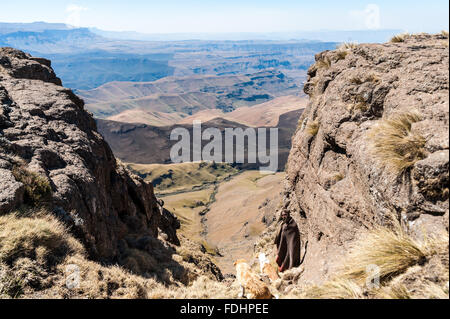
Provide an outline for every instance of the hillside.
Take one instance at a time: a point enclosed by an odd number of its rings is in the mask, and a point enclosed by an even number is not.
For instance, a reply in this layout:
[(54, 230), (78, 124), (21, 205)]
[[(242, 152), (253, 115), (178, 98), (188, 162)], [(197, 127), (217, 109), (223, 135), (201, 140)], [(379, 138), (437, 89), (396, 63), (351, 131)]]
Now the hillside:
[[(124, 123), (98, 119), (97, 123), (99, 131), (110, 145), (113, 150), (115, 155), (123, 161), (128, 163), (149, 164), (167, 164), (171, 163), (170, 154), (170, 149), (178, 141), (170, 141), (170, 135), (173, 129), (177, 127), (186, 128), (192, 136), (193, 125), (184, 124), (160, 127), (141, 124)], [(304, 109), (299, 109), (280, 115), (278, 123), (278, 159), (279, 169), (282, 170), (287, 160), (291, 144), (291, 136), (296, 130), (298, 118)], [(210, 128), (218, 128), (221, 132), (223, 139), (223, 146), (227, 141), (224, 136), (224, 132), (226, 128), (242, 128), (244, 131), (248, 126), (220, 118), (216, 118), (202, 124), (202, 130)], [(259, 163), (247, 163), (247, 161), (243, 164), (236, 164), (236, 167), (247, 169), (254, 169), (260, 167)], [(203, 140), (202, 147), (210, 141)], [(192, 154), (192, 142), (191, 145), (191, 160), (193, 159)], [(156, 148), (159, 152), (153, 152)], [(248, 156), (246, 151), (245, 158)]]
[[(163, 207), (163, 203), (155, 197), (152, 186), (133, 174), (117, 161), (108, 145), (97, 131), (94, 119), (84, 108), (83, 101), (70, 90), (63, 87), (50, 66), (50, 61), (9, 48), (1, 48), (0, 54), (0, 298), (140, 298), (195, 295), (202, 292), (185, 289), (186, 285), (210, 283), (213, 287), (222, 276), (220, 271), (207, 255), (201, 253), (200, 246), (176, 234), (180, 221)], [(80, 285), (72, 287), (67, 283), (67, 266), (80, 272)]]
[[(293, 144), (287, 165), (283, 204), (297, 220), (301, 232), (303, 264), (298, 270), (294, 284), (283, 286), (295, 295), (318, 298), (409, 298), (431, 298), (428, 296), (448, 296), (448, 248), (449, 194), (448, 190), (449, 70), (448, 33), (434, 35), (399, 35), (387, 44), (348, 45), (334, 51), (326, 51), (316, 55), (316, 62), (309, 70), (305, 91), (310, 97), (310, 103), (300, 119), (300, 125), (293, 138)], [(382, 288), (376, 292), (363, 284), (372, 276), (367, 270), (373, 264), (379, 266)], [(256, 246), (264, 249), (274, 236), (275, 228), (271, 227)], [(313, 284), (319, 285), (309, 290), (304, 288)]]
[[(244, 257), (255, 272), (259, 273), (258, 254), (264, 251), (272, 264), (275, 259), (274, 238), (280, 225), (278, 219), (282, 209), (288, 210), (300, 228), (302, 265), (280, 274), (281, 278), (273, 282), (261, 277), (280, 298), (386, 299), (448, 299), (449, 263), (449, 39), (447, 31), (440, 34), (401, 34), (382, 44), (344, 44), (335, 50), (318, 53), (309, 69), (304, 91), (310, 97), (306, 108), (272, 114), (278, 116), (280, 168), (286, 171), (267, 175), (254, 171), (236, 171), (256, 167), (215, 163), (189, 163), (169, 166), (170, 132), (176, 126), (184, 127), (192, 134), (191, 124), (160, 126), (95, 119), (85, 108), (84, 101), (62, 85), (47, 59), (35, 57), (12, 48), (0, 48), (0, 298), (237, 298), (240, 286), (232, 275), (234, 259)], [(259, 111), (247, 118), (253, 109), (273, 105), (277, 98), (268, 103), (244, 108), (240, 117), (245, 124), (218, 117), (203, 123), (203, 128), (248, 128), (247, 124), (269, 120)], [(189, 89), (189, 81), (174, 89)]]
[(191, 124), (196, 120), (201, 120), (202, 122), (206, 122), (215, 118), (223, 118), (227, 120), (237, 122), (252, 127), (273, 127), (277, 126), (281, 115), (287, 113), (305, 108), (307, 103), (307, 99), (303, 97), (293, 95), (289, 95), (276, 98), (267, 102), (266, 102), (252, 106), (243, 106), (231, 112), (224, 113), (219, 110), (207, 110), (198, 112), (193, 115), (180, 120), (177, 124)]
[(162, 195), (173, 193), (181, 193), (195, 189), (199, 189), (203, 188), (207, 185), (218, 183), (238, 173), (238, 170), (227, 163), (187, 162), (189, 163), (171, 164), (138, 164), (130, 163), (126, 164), (127, 168), (134, 172), (145, 180), (145, 181), (154, 185), (156, 193)]
[(125, 111), (113, 116), (108, 117), (107, 119), (113, 121), (129, 123), (133, 123), (137, 122), (154, 126), (167, 126), (175, 124), (192, 124), (195, 120), (199, 120), (205, 122), (212, 120), (216, 118), (220, 118), (252, 127), (277, 126), (281, 115), (295, 110), (304, 109), (307, 103), (307, 99), (303, 97), (293, 95), (289, 95), (275, 98), (267, 102), (250, 106), (242, 106), (235, 110), (230, 112), (224, 112), (219, 109), (207, 109), (186, 117), (186, 115), (178, 112), (169, 113), (163, 112), (147, 111), (138, 108)]
[(264, 102), (281, 95), (287, 95), (298, 91), (298, 87), (282, 73), (275, 70), (271, 70), (252, 74), (219, 76), (212, 75), (181, 77), (168, 77), (152, 82), (113, 82), (92, 90), (78, 92), (87, 103), (87, 108), (99, 118), (121, 118), (123, 111), (139, 109), (144, 112), (173, 113), (180, 119), (205, 109), (218, 109), (228, 113), (242, 106), (249, 106)]

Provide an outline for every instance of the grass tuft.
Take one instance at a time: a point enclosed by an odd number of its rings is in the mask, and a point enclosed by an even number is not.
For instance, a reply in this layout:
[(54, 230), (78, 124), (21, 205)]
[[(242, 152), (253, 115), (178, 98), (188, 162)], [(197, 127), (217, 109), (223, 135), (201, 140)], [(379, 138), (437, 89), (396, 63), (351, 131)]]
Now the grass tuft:
[(327, 282), (320, 286), (314, 286), (310, 287), (300, 295), (301, 298), (314, 299), (360, 299), (364, 298), (363, 291), (359, 285), (352, 281), (344, 278), (340, 278), (332, 281)]
[(374, 74), (370, 74), (363, 78), (357, 76), (353, 77), (350, 79), (350, 83), (358, 85), (360, 85), (366, 82), (377, 83), (381, 80)]
[(400, 173), (414, 165), (418, 161), (426, 157), (424, 147), (426, 142), (424, 138), (411, 130), (412, 124), (421, 120), (420, 115), (414, 112), (407, 112), (405, 113), (397, 114), (388, 119), (384, 119), (372, 127), (368, 133), (368, 137), (371, 143), (373, 156), (385, 166), (397, 173)]
[[(369, 232), (362, 238), (353, 244), (341, 270), (330, 280), (319, 286), (310, 286), (295, 296), (302, 298), (351, 299), (372, 298), (395, 299), (410, 299), (417, 295), (428, 298), (448, 299), (448, 286), (438, 285), (432, 282), (427, 283), (417, 290), (410, 290), (406, 287), (405, 282), (398, 282), (398, 275), (406, 273), (412, 267), (419, 265), (424, 265), (430, 261), (436, 256), (448, 255), (448, 232), (433, 234), (434, 237), (426, 237), (423, 241), (419, 241), (409, 236), (401, 227), (399, 222), (393, 219), (390, 227), (379, 226)], [(375, 283), (375, 265), (379, 271), (380, 287), (367, 287), (367, 283)]]
[(50, 184), (47, 179), (34, 172), (30, 172), (22, 166), (15, 166), (12, 171), (12, 173), (17, 181), (21, 182), (25, 186), (24, 202), (29, 205), (36, 207), (44, 204), (50, 201), (52, 196), (52, 190)]
[(448, 285), (443, 287), (438, 285), (434, 283), (429, 283), (425, 289), (425, 296), (429, 299), (449, 299), (449, 290)]
[(426, 259), (428, 248), (413, 239), (408, 235), (398, 226), (393, 230), (386, 227), (379, 227), (370, 232), (365, 239), (356, 243), (352, 249), (348, 259), (345, 264), (344, 269), (343, 276), (358, 283), (363, 284), (368, 280), (373, 280), (372, 275), (367, 272), (368, 268), (374, 265), (379, 266), (379, 275), (380, 281), (387, 280), (403, 272), (410, 267), (417, 264), (423, 263)]
[(402, 33), (397, 35), (396, 35), (391, 38), (390, 41), (392, 43), (400, 43), (405, 42), (406, 38), (410, 36), (410, 34), (408, 33)]
[(412, 299), (411, 295), (407, 288), (402, 284), (395, 284), (389, 287), (383, 287), (378, 291), (376, 293), (376, 298), (383, 299)]
[(344, 60), (349, 53), (349, 51), (343, 50), (338, 50), (337, 53), (337, 61)]
[(329, 57), (325, 57), (316, 62), (316, 67), (319, 69), (329, 69), (331, 66), (331, 61)]
[(16, 276), (13, 272), (9, 270), (4, 266), (0, 264), (0, 299), (7, 298), (20, 298), (23, 293), (23, 284), (21, 279)]
[(10, 214), (0, 217), (0, 261), (8, 265), (12, 265), (17, 258), (31, 258), (36, 259), (42, 264), (54, 264), (60, 261), (60, 259), (71, 253), (84, 253), (83, 246), (70, 236), (65, 228), (53, 217), (49, 215), (36, 218), (25, 217), (21, 218), (14, 214)]
[(307, 124), (306, 128), (306, 132), (310, 135), (312, 136), (316, 136), (319, 130), (320, 126), (320, 124), (318, 120), (315, 120)]
[(358, 47), (358, 43), (352, 42), (343, 42), (345, 43), (341, 43), (338, 47), (339, 50), (350, 50), (355, 48)]

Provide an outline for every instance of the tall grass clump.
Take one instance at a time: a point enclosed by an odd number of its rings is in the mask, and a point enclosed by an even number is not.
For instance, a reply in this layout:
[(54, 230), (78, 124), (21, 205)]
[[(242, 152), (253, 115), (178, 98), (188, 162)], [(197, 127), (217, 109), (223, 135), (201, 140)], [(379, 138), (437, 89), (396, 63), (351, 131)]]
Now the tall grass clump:
[(0, 261), (9, 265), (19, 258), (28, 258), (37, 259), (44, 264), (54, 264), (61, 261), (60, 259), (70, 254), (77, 253), (83, 254), (84, 250), (80, 243), (71, 237), (63, 225), (53, 217), (49, 215), (43, 216), (29, 217), (21, 218), (17, 215), (13, 213), (4, 216), (0, 216)]
[(307, 289), (297, 297), (303, 298), (310, 299), (360, 299), (364, 298), (363, 290), (358, 284), (353, 281), (344, 278), (340, 278), (330, 281), (329, 281), (320, 286), (312, 286)]
[(429, 251), (427, 246), (417, 241), (412, 238), (398, 226), (393, 229), (385, 227), (378, 227), (373, 230), (362, 240), (357, 242), (352, 249), (344, 267), (343, 276), (358, 283), (363, 284), (368, 280), (373, 280), (367, 270), (369, 266), (376, 265), (379, 269), (379, 277), (381, 281), (389, 279), (405, 271), (410, 267), (425, 262)]
[(424, 148), (426, 141), (423, 137), (412, 131), (412, 124), (421, 120), (420, 114), (414, 112), (408, 112), (397, 114), (388, 119), (382, 119), (368, 131), (368, 137), (370, 141), (372, 154), (381, 163), (388, 168), (398, 173), (400, 173), (414, 165), (418, 161), (426, 157)]
[(400, 43), (405, 41), (408, 36), (409, 38), (410, 34), (408, 33), (402, 33), (397, 35), (396, 35), (391, 38), (390, 41), (392, 43)]
[(356, 48), (358, 45), (358, 43), (354, 42), (343, 42), (345, 43), (341, 43), (338, 47), (338, 50), (350, 50)]
[[(308, 287), (298, 296), (302, 298), (351, 299), (359, 299), (369, 297), (387, 299), (409, 299), (418, 294), (430, 298), (448, 298), (448, 288), (431, 283), (426, 283), (417, 291), (408, 290), (404, 283), (395, 281), (399, 275), (407, 273), (408, 269), (417, 265), (424, 265), (434, 257), (448, 254), (448, 232), (433, 234), (434, 237), (427, 237), (420, 241), (412, 237), (403, 229), (398, 221), (393, 220), (392, 226), (378, 226), (370, 231), (353, 244), (341, 268), (332, 279), (322, 285)], [(368, 282), (373, 284), (379, 279), (380, 288), (367, 286)], [(375, 269), (379, 271), (371, 271)]]
[(319, 69), (329, 69), (331, 66), (331, 61), (329, 57), (325, 57), (316, 62), (316, 67)]
[(310, 135), (312, 136), (316, 136), (319, 130), (320, 126), (320, 124), (318, 120), (314, 120), (307, 124), (306, 128), (306, 132)]

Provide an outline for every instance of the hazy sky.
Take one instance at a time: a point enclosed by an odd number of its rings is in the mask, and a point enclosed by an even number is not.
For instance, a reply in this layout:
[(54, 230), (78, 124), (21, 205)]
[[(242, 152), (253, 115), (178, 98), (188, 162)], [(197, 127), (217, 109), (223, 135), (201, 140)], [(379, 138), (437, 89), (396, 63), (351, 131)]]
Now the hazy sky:
[(277, 0), (116, 0), (0, 0), (0, 22), (32, 22), (36, 21), (55, 22), (65, 22), (76, 26), (97, 27), (104, 30), (125, 31), (136, 31), (146, 33), (213, 32), (268, 32), (314, 30), (398, 29), (413, 32), (437, 32), (443, 29), (448, 30), (449, 20), (448, 12), (449, 6), (448, 0), (415, 1), (417, 0), (383, 1)]

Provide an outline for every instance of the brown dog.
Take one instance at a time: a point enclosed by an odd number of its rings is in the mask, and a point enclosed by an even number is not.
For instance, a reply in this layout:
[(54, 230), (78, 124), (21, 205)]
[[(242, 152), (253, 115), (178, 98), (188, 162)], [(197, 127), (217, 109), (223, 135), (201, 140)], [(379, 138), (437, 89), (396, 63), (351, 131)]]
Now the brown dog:
[(267, 286), (256, 274), (251, 271), (250, 267), (244, 259), (239, 259), (233, 264), (236, 268), (237, 278), (241, 288), (241, 292), (238, 297), (243, 297), (244, 295), (249, 299), (272, 299), (273, 296)]

